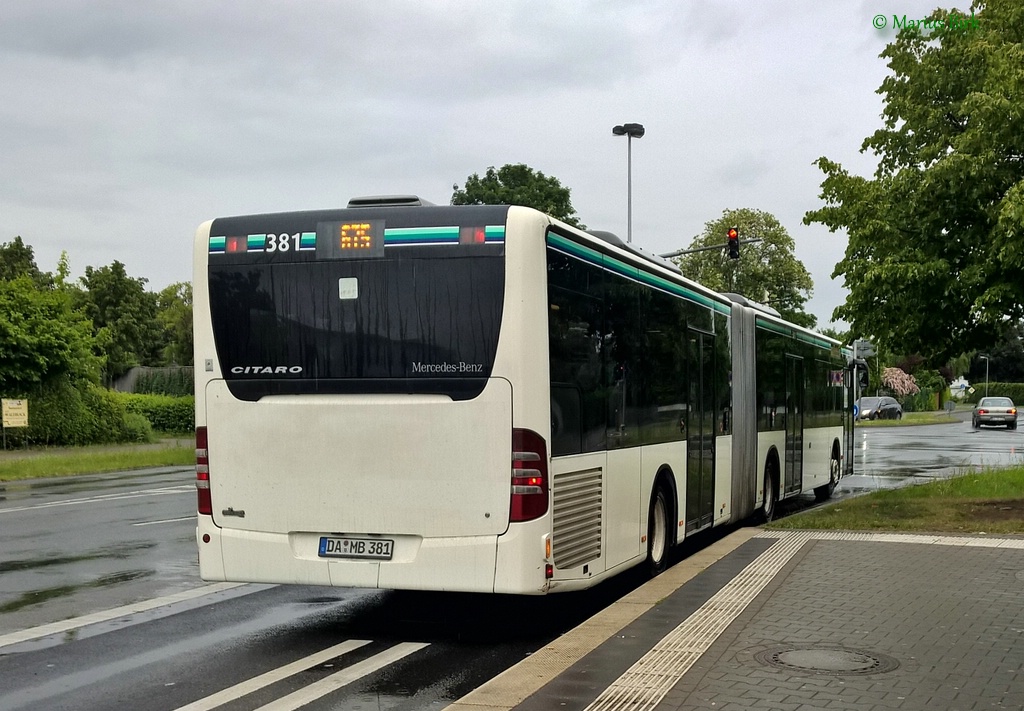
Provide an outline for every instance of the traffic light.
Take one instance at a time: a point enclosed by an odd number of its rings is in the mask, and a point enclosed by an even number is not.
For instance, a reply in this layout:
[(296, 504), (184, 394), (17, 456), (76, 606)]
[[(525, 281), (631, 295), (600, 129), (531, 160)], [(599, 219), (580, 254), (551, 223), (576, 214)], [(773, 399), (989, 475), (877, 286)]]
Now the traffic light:
[(730, 259), (739, 259), (739, 235), (737, 227), (730, 227), (727, 231), (727, 254)]

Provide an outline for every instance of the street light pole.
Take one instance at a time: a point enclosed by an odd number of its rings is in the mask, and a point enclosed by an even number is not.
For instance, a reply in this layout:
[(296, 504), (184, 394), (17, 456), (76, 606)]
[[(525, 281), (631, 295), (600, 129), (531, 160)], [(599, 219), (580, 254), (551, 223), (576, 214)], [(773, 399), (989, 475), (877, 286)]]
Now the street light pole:
[(631, 142), (633, 138), (641, 138), (645, 132), (644, 125), (637, 123), (626, 123), (626, 124), (614, 126), (612, 130), (613, 135), (627, 135), (627, 242), (631, 244), (631, 194), (632, 190), (631, 185)]
[(989, 369), (989, 357), (985, 355), (979, 356), (984, 359), (986, 362), (985, 390), (985, 396), (988, 397)]

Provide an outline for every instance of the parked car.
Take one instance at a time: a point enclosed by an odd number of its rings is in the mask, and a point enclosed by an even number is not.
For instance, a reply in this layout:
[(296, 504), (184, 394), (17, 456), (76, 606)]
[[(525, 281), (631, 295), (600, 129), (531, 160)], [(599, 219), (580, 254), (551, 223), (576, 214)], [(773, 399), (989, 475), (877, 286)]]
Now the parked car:
[(974, 408), (972, 416), (972, 425), (975, 429), (982, 425), (1003, 425), (1012, 430), (1017, 428), (1017, 410), (1012, 400), (1007, 397), (982, 397)]
[(879, 419), (901, 419), (903, 414), (903, 410), (900, 404), (892, 397), (862, 397), (857, 401), (858, 409), (858, 419), (874, 420)]

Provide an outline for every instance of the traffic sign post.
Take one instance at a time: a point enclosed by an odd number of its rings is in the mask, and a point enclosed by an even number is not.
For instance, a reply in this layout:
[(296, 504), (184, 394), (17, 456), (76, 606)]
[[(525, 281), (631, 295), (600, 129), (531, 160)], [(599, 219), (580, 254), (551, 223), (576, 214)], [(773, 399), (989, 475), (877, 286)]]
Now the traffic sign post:
[(22, 399), (2, 399), (0, 402), (0, 423), (2, 423), (3, 435), (3, 448), (7, 449), (6, 432), (8, 428), (23, 427), (27, 427), (29, 423), (28, 418), (28, 400)]

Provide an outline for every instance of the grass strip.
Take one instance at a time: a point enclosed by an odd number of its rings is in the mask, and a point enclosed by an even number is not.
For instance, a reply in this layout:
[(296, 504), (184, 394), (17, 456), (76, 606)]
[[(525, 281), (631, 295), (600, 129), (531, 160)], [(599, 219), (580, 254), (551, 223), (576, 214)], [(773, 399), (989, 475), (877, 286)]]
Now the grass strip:
[(168, 466), (190, 466), (195, 464), (195, 446), (166, 446), (158, 448), (116, 451), (48, 454), (0, 460), (0, 482), (80, 474), (96, 473)]
[(964, 423), (963, 421), (944, 411), (938, 412), (927, 411), (925, 412), (904, 412), (901, 419), (858, 420), (855, 426), (858, 428), (863, 427), (873, 428), (880, 427), (894, 427), (912, 425)]
[(774, 529), (856, 530), (1013, 534), (1024, 533), (1024, 466), (1003, 469), (973, 472), (924, 484), (879, 491), (837, 502), (829, 506), (795, 514), (771, 523), (768, 527)]

